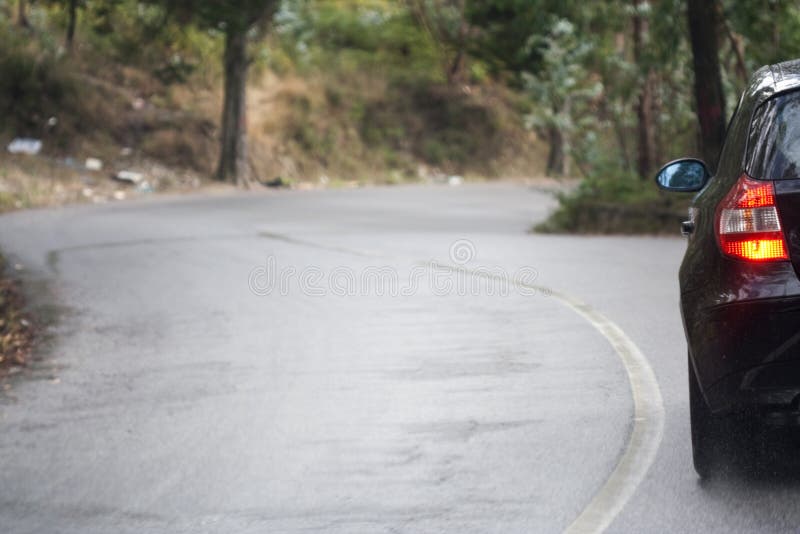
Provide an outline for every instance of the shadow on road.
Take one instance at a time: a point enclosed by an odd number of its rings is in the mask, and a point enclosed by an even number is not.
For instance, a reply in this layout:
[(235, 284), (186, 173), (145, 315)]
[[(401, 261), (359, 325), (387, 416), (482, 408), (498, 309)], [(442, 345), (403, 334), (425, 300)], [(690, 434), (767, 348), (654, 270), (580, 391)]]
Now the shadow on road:
[(735, 431), (730, 434), (732, 438), (721, 445), (713, 476), (700, 482), (702, 488), (709, 491), (732, 484), (753, 487), (775, 488), (781, 486), (788, 488), (800, 488), (800, 428), (772, 428), (764, 426), (746, 426), (740, 423)]

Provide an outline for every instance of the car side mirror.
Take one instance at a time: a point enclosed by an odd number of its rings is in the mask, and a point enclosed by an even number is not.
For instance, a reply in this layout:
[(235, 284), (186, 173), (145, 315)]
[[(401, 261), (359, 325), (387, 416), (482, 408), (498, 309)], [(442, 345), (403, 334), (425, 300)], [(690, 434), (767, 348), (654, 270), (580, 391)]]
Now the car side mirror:
[(656, 175), (656, 182), (659, 187), (666, 190), (676, 192), (694, 192), (698, 191), (704, 187), (708, 181), (711, 175), (706, 166), (702, 161), (690, 158), (674, 160), (662, 167)]

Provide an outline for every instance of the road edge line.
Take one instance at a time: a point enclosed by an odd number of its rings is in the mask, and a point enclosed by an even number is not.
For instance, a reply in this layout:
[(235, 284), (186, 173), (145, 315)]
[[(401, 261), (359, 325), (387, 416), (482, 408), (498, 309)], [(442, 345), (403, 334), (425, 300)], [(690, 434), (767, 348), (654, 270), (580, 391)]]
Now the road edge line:
[(663, 436), (665, 413), (660, 389), (654, 373), (647, 359), (637, 346), (618, 325), (589, 306), (563, 293), (552, 292), (552, 297), (556, 298), (586, 320), (608, 340), (621, 360), (627, 372), (634, 404), (633, 425), (626, 448), (613, 471), (589, 503), (565, 530), (566, 534), (600, 533), (606, 530), (631, 498), (653, 464)]
[(663, 401), (655, 374), (646, 357), (638, 347), (616, 323), (578, 299), (543, 286), (525, 283), (508, 277), (435, 262), (426, 262), (427, 266), (463, 272), (472, 276), (501, 279), (514, 285), (556, 299), (590, 323), (610, 344), (622, 362), (628, 377), (634, 404), (633, 425), (625, 450), (610, 475), (589, 503), (565, 530), (565, 534), (603, 533), (623, 509), (645, 477), (654, 461), (663, 437), (665, 415)]

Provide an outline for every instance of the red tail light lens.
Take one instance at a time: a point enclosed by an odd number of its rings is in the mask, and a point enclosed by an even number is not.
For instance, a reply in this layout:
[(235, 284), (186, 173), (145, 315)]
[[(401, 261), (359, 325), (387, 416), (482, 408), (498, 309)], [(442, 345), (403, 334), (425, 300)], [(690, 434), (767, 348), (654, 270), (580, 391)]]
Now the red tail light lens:
[(762, 207), (775, 206), (774, 199), (774, 190), (772, 182), (755, 182), (745, 175), (740, 180), (739, 184), (741, 188), (740, 195), (736, 200), (736, 208), (758, 208)]
[(774, 187), (772, 182), (753, 180), (744, 174), (717, 207), (716, 231), (721, 250), (727, 255), (737, 258), (752, 261), (773, 261), (788, 260), (787, 248), (774, 196)]

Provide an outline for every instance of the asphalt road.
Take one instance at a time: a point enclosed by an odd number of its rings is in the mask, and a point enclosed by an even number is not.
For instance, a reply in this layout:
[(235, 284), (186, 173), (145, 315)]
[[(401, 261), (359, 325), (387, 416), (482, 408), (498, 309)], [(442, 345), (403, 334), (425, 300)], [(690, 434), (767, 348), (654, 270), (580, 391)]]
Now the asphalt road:
[[(53, 321), (52, 336), (36, 363), (0, 401), (0, 532), (52, 532), (561, 532), (605, 494), (620, 506), (603, 508), (611, 532), (717, 531), (722, 532), (796, 532), (800, 524), (800, 469), (789, 459), (756, 473), (735, 466), (700, 484), (690, 462), (685, 346), (677, 306), (676, 272), (684, 246), (680, 238), (573, 237), (530, 235), (526, 230), (554, 206), (550, 196), (513, 184), (415, 187), (153, 199), (149, 201), (22, 212), (0, 217), (0, 248), (19, 264), (41, 311)], [(630, 437), (643, 429), (622, 348), (591, 317), (603, 317), (648, 361), (657, 382), (645, 392), (664, 400), (652, 459)], [(638, 468), (609, 484), (631, 453)]]

